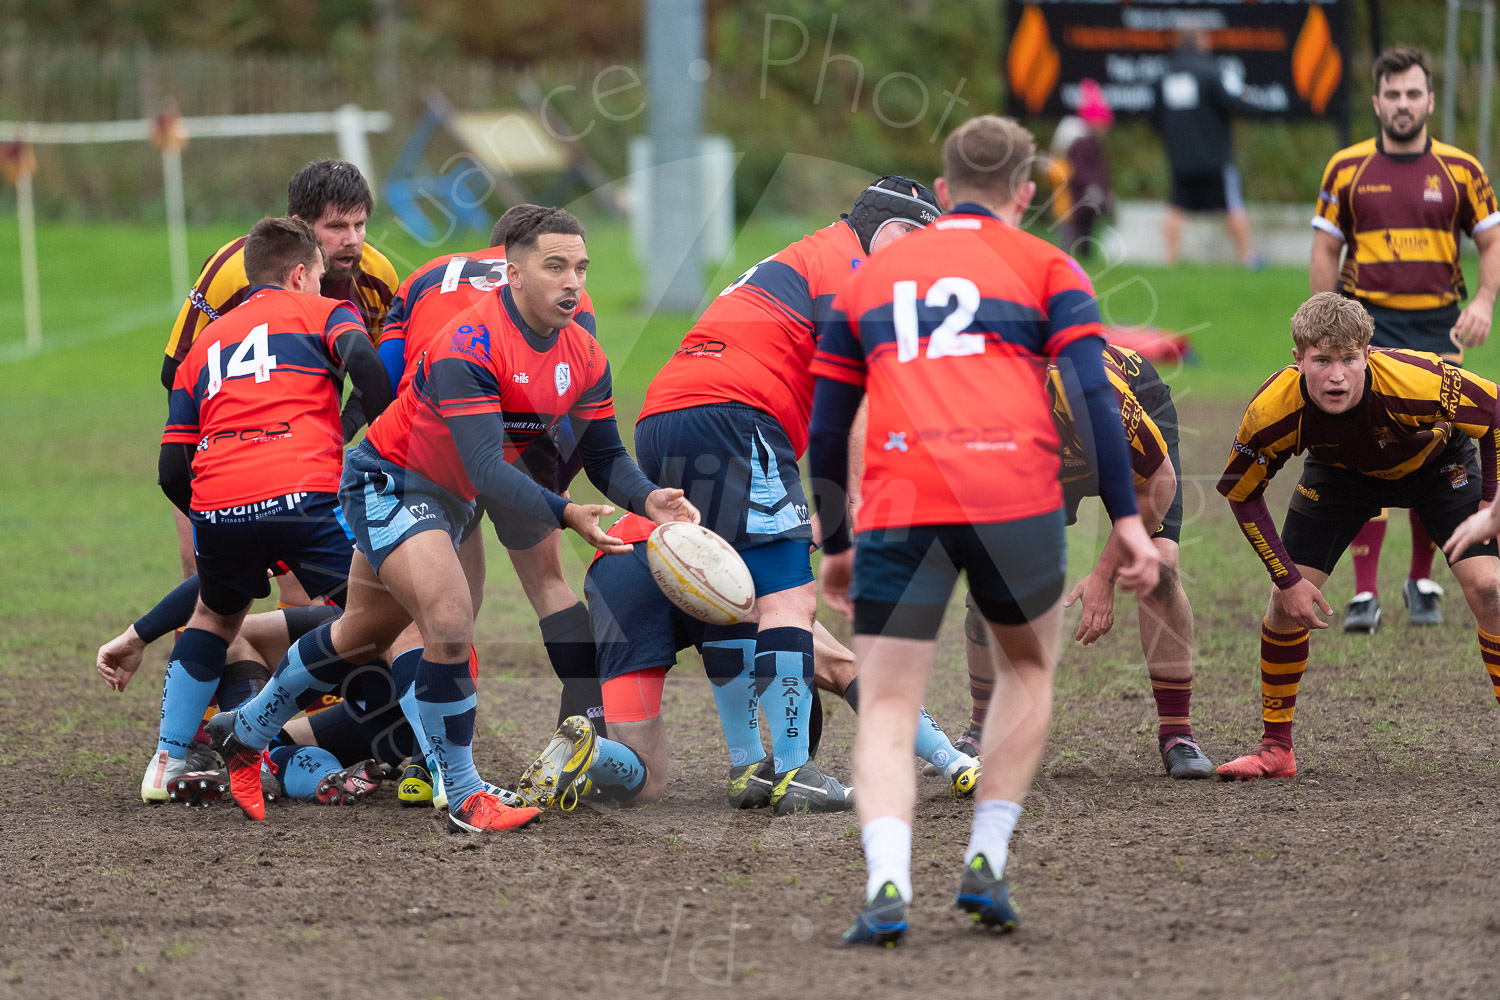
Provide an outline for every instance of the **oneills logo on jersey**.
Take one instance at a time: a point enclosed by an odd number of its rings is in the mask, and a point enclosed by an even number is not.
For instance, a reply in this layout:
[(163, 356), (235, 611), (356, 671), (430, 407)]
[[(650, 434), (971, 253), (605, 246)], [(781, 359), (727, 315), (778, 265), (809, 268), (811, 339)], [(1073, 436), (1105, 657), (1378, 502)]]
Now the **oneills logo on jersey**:
[(571, 385), (571, 373), (569, 364), (566, 362), (557, 362), (554, 372), (554, 382), (557, 393), (560, 397), (565, 394)]
[(1425, 180), (1425, 187), (1423, 195), (1424, 201), (1435, 202), (1441, 203), (1443, 199), (1440, 178), (1438, 175), (1426, 175)]

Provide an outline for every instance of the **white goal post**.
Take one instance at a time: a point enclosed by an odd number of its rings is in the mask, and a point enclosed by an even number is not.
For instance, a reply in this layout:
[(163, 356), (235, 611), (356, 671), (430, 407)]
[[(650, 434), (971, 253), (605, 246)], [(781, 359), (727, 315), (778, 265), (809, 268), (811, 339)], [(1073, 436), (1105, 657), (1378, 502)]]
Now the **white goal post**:
[[(374, 188), (373, 169), (367, 135), (389, 131), (392, 117), (384, 111), (366, 111), (351, 103), (330, 112), (288, 113), (186, 117), (176, 118), (173, 133), (178, 142), (161, 142), (169, 253), (174, 303), (180, 303), (188, 293), (190, 279), (180, 141), (213, 138), (331, 134), (337, 136), (341, 158), (357, 166)], [(147, 118), (100, 122), (56, 123), (0, 121), (0, 143), (19, 142), (32, 145), (66, 145), (152, 141), (160, 128), (159, 120)], [(21, 263), (27, 351), (38, 352), (42, 345), (32, 182), (25, 173), (17, 181), (18, 222), (20, 227)]]

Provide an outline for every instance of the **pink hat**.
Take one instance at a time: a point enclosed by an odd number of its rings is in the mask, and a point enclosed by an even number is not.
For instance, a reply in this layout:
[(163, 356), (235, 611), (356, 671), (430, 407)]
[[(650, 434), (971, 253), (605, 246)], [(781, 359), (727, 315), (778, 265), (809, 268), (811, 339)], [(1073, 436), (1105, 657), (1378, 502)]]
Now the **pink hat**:
[(1091, 126), (1112, 127), (1114, 120), (1114, 114), (1100, 86), (1095, 80), (1086, 78), (1080, 82), (1077, 115)]

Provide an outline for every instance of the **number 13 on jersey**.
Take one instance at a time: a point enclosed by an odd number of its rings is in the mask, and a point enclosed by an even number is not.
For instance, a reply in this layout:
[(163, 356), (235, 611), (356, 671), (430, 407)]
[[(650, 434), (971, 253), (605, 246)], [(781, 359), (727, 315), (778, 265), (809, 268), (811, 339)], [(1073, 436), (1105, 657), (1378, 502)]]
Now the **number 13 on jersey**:
[[(969, 279), (949, 276), (938, 279), (929, 288), (923, 303), (928, 309), (942, 309), (953, 303), (952, 309), (930, 333), (926, 354), (927, 359), (982, 354), (985, 349), (984, 333), (964, 333), (980, 307), (981, 295), (976, 285)], [(903, 363), (916, 359), (919, 353), (922, 324), (918, 316), (917, 282), (912, 279), (894, 282), (892, 301), (898, 361)]]

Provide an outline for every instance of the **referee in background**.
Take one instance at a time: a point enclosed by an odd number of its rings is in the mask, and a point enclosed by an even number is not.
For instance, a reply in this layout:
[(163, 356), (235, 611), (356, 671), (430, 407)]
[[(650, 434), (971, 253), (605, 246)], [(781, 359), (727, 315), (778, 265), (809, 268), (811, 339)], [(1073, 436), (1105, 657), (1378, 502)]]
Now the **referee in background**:
[[(1488, 335), (1500, 274), (1500, 212), (1483, 166), (1468, 153), (1429, 138), (1426, 122), (1434, 107), (1429, 57), (1417, 48), (1402, 46), (1384, 50), (1373, 63), (1373, 106), (1381, 127), (1376, 136), (1336, 153), (1325, 170), (1312, 223), (1315, 229), (1310, 271), (1311, 292), (1338, 291), (1361, 302), (1374, 319), (1373, 347), (1429, 351), (1459, 365), (1465, 347), (1483, 344)], [(1366, 524), (1351, 546), (1356, 592), (1346, 611), (1344, 631), (1374, 633), (1381, 621), (1377, 576), (1379, 555), (1387, 524), (1385, 513)], [(1412, 511), (1413, 551), (1403, 595), (1412, 625), (1436, 625), (1443, 620), (1437, 604), (1443, 590), (1430, 579), (1434, 547), (1423, 525)], [(1458, 304), (1468, 295), (1460, 263), (1460, 233), (1469, 234), (1480, 252), (1479, 288), (1461, 311)]]

